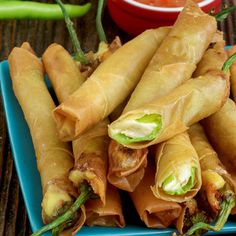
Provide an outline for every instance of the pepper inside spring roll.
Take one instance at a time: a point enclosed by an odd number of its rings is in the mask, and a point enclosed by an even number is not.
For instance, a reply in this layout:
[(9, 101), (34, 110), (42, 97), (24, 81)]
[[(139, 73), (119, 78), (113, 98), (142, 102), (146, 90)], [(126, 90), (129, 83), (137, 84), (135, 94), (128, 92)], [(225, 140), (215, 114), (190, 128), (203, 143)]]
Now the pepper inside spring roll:
[(156, 198), (153, 194), (150, 187), (154, 184), (154, 180), (155, 172), (154, 164), (150, 158), (147, 168), (146, 168), (144, 177), (136, 188), (133, 192), (129, 193), (131, 198), (140, 217), (147, 227), (154, 228), (165, 228), (171, 225), (179, 216), (181, 212), (181, 207), (178, 203), (174, 202), (166, 201)]
[[(190, 78), (198, 63), (214, 36), (215, 38), (216, 26), (215, 19), (201, 11), (199, 7), (191, 2), (188, 2), (184, 9), (180, 14), (174, 25), (157, 50), (145, 71), (142, 77), (131, 96), (123, 112), (124, 113), (144, 105), (154, 99), (160, 98), (170, 92), (185, 81)], [(133, 191), (141, 179), (144, 173), (144, 169), (147, 164), (147, 149), (140, 149), (136, 150), (125, 147), (112, 140), (109, 147), (109, 158), (108, 181), (119, 188), (129, 191)], [(199, 35), (201, 35), (201, 39), (199, 42)]]
[(36, 155), (38, 168), (41, 178), (43, 193), (42, 210), (43, 220), (46, 224), (56, 218), (68, 208), (72, 203), (77, 194), (68, 178), (69, 172), (73, 165), (73, 158), (71, 153), (70, 144), (62, 142), (58, 139), (55, 123), (52, 117), (52, 111), (55, 107), (54, 103), (50, 95), (44, 82), (44, 70), (40, 60), (28, 50), (21, 48), (14, 48), (10, 54), (8, 60), (9, 61), (10, 73), (13, 85), (13, 89), (23, 111), (27, 123), (29, 127)]
[(108, 184), (107, 188), (106, 197), (106, 203), (104, 206), (101, 201), (97, 199), (92, 199), (86, 202), (86, 224), (90, 226), (96, 225), (103, 226), (113, 226), (124, 227), (125, 225), (124, 217), (122, 212), (122, 208), (120, 196), (118, 190), (113, 186), (109, 184)]
[(200, 124), (195, 124), (188, 130), (190, 137), (191, 141), (197, 152), (199, 156), (202, 173), (202, 178), (203, 184), (199, 196), (199, 202), (202, 208), (210, 214), (211, 210), (213, 213), (211, 218), (216, 219), (215, 225), (210, 225), (203, 221), (191, 222), (193, 223), (186, 233), (191, 236), (194, 232), (201, 232), (201, 230), (209, 230), (220, 231), (223, 227), (236, 203), (235, 190), (235, 186), (233, 181), (231, 177), (227, 172), (225, 168), (222, 164), (218, 158), (217, 153), (213, 149), (209, 143), (203, 129)]
[(165, 200), (177, 202), (181, 203), (191, 199), (196, 195), (200, 188), (202, 183), (201, 174), (201, 170), (197, 153), (196, 152), (190, 141), (188, 134), (185, 132), (175, 136), (164, 142), (156, 146), (155, 150), (156, 168), (155, 183), (152, 187), (153, 194), (158, 198)]
[(106, 60), (101, 64), (97, 68), (85, 83), (54, 110), (54, 116), (59, 133), (59, 137), (64, 141), (74, 139), (100, 121), (107, 117), (129, 94), (134, 88), (138, 82), (143, 72), (163, 37), (162, 36), (167, 31), (157, 30), (147, 30), (121, 47)]
[(194, 79), (191, 79), (177, 88), (167, 95), (159, 99), (156, 99), (142, 107), (124, 114), (118, 119), (110, 124), (108, 130), (109, 136), (125, 146), (132, 148), (143, 148), (166, 140), (174, 136), (179, 133), (186, 131), (189, 126), (218, 111), (223, 105), (229, 94), (229, 81), (223, 72), (219, 70), (215, 70), (207, 73)]

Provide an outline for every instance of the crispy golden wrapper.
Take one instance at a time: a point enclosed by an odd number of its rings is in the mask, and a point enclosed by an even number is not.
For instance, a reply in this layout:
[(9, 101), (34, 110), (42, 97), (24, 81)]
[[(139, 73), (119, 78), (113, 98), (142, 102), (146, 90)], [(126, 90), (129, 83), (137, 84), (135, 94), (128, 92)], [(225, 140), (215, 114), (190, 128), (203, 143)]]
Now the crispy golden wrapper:
[(86, 224), (90, 226), (96, 225), (103, 226), (113, 226), (124, 227), (125, 225), (124, 217), (122, 212), (122, 208), (120, 196), (118, 190), (113, 186), (109, 184), (108, 184), (107, 188), (106, 197), (106, 202), (105, 206), (99, 199), (92, 199), (87, 201), (85, 206), (86, 208), (86, 216), (87, 214)]
[(92, 129), (88, 131), (72, 142), (73, 144), (73, 150), (74, 154), (75, 162), (74, 166), (70, 173), (69, 178), (74, 184), (75, 186), (79, 187), (79, 185), (85, 181), (87, 181), (93, 189), (94, 193), (98, 195), (103, 203), (104, 205), (106, 202), (106, 193), (107, 181), (106, 177), (107, 173), (108, 157), (107, 153), (108, 145), (110, 140), (107, 135), (107, 130), (108, 120), (103, 120), (105, 121), (101, 122)]
[(31, 50), (25, 49), (26, 44), (23, 48), (14, 48), (10, 54), (8, 59), (9, 63), (11, 77), (13, 85), (13, 89), (22, 109), (31, 134), (37, 160), (37, 164), (41, 179), (43, 191), (42, 211), (44, 223), (47, 223), (57, 217), (60, 209), (71, 204), (74, 195), (76, 197), (76, 192), (68, 178), (69, 171), (73, 166), (73, 159), (70, 147), (67, 143), (61, 142), (58, 137), (55, 123), (52, 117), (52, 111), (55, 107), (54, 103), (50, 95), (44, 82), (44, 70), (41, 62), (36, 56), (31, 53)]
[(148, 151), (146, 148), (142, 149), (136, 149), (136, 150), (125, 147), (119, 144), (113, 140), (111, 140), (108, 151), (109, 159), (109, 165), (107, 178), (110, 183), (119, 188), (127, 191), (132, 192), (139, 183), (143, 177), (145, 172), (145, 169), (147, 165), (147, 155)]
[(44, 66), (57, 97), (58, 101), (61, 103), (81, 85), (85, 80), (85, 79), (80, 72), (79, 67), (68, 52), (59, 44), (53, 43), (46, 49), (42, 57), (42, 59)]
[(193, 76), (196, 77), (197, 77), (206, 73), (212, 70), (216, 70), (216, 69), (220, 70), (227, 59), (227, 54), (225, 50), (225, 41), (223, 40), (216, 42), (213, 48), (208, 49), (203, 56), (201, 60), (198, 64)]

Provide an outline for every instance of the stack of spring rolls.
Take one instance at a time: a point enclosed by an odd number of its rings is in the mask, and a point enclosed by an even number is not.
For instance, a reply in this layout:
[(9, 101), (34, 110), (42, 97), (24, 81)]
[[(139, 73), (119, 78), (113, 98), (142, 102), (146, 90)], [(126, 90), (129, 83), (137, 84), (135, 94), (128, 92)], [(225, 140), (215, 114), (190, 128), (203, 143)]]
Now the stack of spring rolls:
[[(45, 224), (51, 222), (65, 212), (73, 203), (80, 192), (80, 186), (85, 183), (90, 186), (96, 198), (90, 199), (84, 204), (73, 221), (72, 228), (65, 230), (71, 235), (75, 234), (83, 224), (92, 225), (125, 227), (125, 223), (120, 194), (120, 190), (127, 191), (141, 219), (147, 227), (156, 228), (176, 227), (180, 233), (200, 234), (210, 230), (220, 231), (229, 215), (236, 213), (236, 166), (234, 150), (236, 146), (236, 106), (234, 101), (229, 98), (231, 88), (234, 99), (236, 92), (236, 61), (231, 67), (229, 73), (222, 70), (224, 63), (236, 50), (236, 46), (226, 53), (223, 37), (218, 32), (215, 18), (205, 13), (193, 1), (188, 1), (173, 26), (147, 30), (122, 46), (116, 42), (94, 59), (97, 68), (90, 68), (89, 73), (82, 73), (81, 67), (61, 45), (53, 44), (48, 47), (40, 60), (26, 42), (19, 48), (14, 48), (8, 58), (11, 78), (14, 92), (22, 109), (31, 134), (36, 155), (38, 169), (41, 177), (43, 193), (42, 204), (42, 216)], [(45, 71), (60, 103), (56, 106), (44, 82)]]

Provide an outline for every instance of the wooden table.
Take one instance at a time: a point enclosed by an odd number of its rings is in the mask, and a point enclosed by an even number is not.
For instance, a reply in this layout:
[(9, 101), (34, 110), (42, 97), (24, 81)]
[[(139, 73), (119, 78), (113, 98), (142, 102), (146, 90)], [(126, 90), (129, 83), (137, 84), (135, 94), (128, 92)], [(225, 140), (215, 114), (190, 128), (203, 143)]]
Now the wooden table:
[[(2, 103), (0, 99), (0, 235), (12, 236), (15, 235), (19, 236), (30, 235), (31, 231), (27, 216), (27, 215), (14, 166), (7, 130)], [(59, 21), (17, 20), (11, 20), (7, 21), (0, 21), (0, 59), (5, 60), (14, 46), (20, 46), (24, 41), (28, 41), (40, 57), (46, 48), (53, 42), (59, 43), (72, 52), (72, 46), (68, 36), (67, 30), (63, 21)], [(96, 1), (92, 1), (93, 5), (92, 10), (84, 17), (75, 21), (74, 22), (76, 28), (84, 51), (96, 50), (98, 43), (98, 39), (95, 27)], [(236, 43), (236, 13), (233, 13), (223, 22), (219, 24), (219, 28), (225, 32), (225, 38), (228, 45), (232, 45)], [(105, 8), (103, 20), (105, 30), (109, 41), (113, 39), (115, 35), (119, 35), (124, 43), (126, 41), (131, 37), (117, 28), (117, 27), (112, 21), (106, 9)], [(236, 4), (236, 0), (227, 0), (223, 2), (231, 6)], [(78, 3), (78, 0), (71, 0), (70, 3)]]

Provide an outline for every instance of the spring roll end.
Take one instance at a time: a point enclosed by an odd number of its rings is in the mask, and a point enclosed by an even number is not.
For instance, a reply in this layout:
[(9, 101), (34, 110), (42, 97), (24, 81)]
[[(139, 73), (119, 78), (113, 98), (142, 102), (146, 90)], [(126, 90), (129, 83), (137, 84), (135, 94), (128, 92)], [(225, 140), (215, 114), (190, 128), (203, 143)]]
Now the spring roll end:
[(71, 196), (66, 192), (59, 189), (55, 186), (50, 186), (44, 196), (42, 203), (42, 207), (43, 211), (42, 212), (44, 224), (45, 222), (46, 224), (58, 217), (62, 210), (63, 209), (65, 210), (72, 204), (73, 200)]
[(97, 176), (93, 171), (89, 171), (89, 170), (84, 171), (76, 169), (75, 169), (71, 171), (69, 175), (69, 178), (73, 183), (76, 187), (79, 187), (82, 182), (87, 181), (92, 188), (94, 193), (98, 195), (103, 203), (104, 204), (105, 204), (105, 200), (106, 184), (104, 184), (104, 181), (103, 181), (99, 178)]
[(143, 113), (140, 115), (134, 115), (128, 113), (125, 115), (125, 119), (119, 119), (111, 124), (108, 128), (108, 135), (119, 143), (125, 146), (125, 145), (137, 142), (149, 141), (155, 139), (162, 127), (162, 116), (158, 114), (152, 113), (147, 114)]

